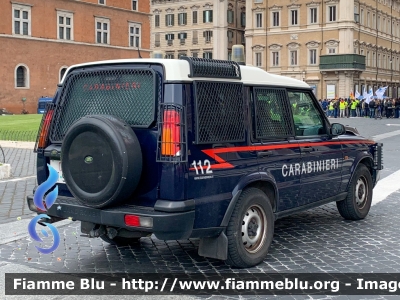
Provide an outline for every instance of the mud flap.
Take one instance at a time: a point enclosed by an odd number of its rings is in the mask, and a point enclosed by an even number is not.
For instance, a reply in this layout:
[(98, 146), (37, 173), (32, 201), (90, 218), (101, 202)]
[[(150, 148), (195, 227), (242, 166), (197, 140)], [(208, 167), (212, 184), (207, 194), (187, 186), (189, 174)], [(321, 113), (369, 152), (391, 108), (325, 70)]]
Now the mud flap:
[(221, 260), (227, 260), (228, 250), (228, 240), (224, 232), (223, 232), (217, 237), (207, 237), (200, 239), (198, 254), (205, 257), (218, 259)]

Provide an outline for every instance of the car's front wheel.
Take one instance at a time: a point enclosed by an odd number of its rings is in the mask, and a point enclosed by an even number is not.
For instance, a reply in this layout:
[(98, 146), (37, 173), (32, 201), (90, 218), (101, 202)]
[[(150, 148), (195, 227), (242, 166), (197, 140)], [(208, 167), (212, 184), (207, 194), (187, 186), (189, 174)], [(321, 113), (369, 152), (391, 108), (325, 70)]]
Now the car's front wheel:
[(226, 263), (230, 265), (243, 268), (255, 266), (264, 260), (268, 252), (269, 247), (272, 241), (274, 230), (274, 218), (272, 208), (269, 200), (266, 194), (257, 188), (250, 188), (243, 191), (238, 200), (231, 217), (227, 228), (228, 248), (228, 258)]
[(371, 173), (368, 169), (364, 164), (360, 164), (357, 168), (350, 183), (348, 187), (348, 193), (346, 199), (341, 201), (336, 202), (337, 206), (339, 212), (342, 217), (348, 220), (357, 220), (364, 219), (368, 214), (371, 206), (372, 200), (372, 188), (373, 186)]

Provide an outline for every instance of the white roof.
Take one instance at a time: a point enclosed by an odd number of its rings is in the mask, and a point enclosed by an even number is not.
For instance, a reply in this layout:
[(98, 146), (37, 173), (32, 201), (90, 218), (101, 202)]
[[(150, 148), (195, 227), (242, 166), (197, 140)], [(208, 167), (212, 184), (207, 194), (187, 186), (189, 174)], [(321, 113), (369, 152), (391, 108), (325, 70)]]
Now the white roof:
[[(125, 59), (111, 60), (91, 62), (70, 66), (63, 77), (61, 82), (63, 82), (64, 78), (71, 70), (79, 67), (109, 64), (119, 64), (142, 63), (154, 63), (163, 64), (165, 71), (164, 80), (169, 81), (192, 81), (197, 79), (204, 80), (207, 78), (199, 77), (187, 77), (190, 73), (189, 62), (185, 60), (177, 59), (145, 59)], [(309, 85), (302, 81), (295, 79), (289, 77), (271, 74), (259, 68), (251, 66), (240, 66), (241, 70), (242, 80), (228, 79), (231, 81), (239, 81), (245, 84), (270, 85), (279, 86), (302, 87), (309, 88)], [(227, 79), (221, 78), (209, 78), (214, 81), (227, 81)]]

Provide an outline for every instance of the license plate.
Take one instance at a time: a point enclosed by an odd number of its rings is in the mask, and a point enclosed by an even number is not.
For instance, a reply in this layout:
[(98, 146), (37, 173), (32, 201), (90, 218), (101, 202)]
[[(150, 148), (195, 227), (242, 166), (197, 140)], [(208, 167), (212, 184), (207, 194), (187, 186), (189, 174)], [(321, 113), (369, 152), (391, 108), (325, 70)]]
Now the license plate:
[(58, 172), (59, 176), (57, 183), (63, 183), (65, 184), (64, 178), (62, 172), (61, 165), (61, 161), (59, 160), (50, 160), (50, 166), (52, 167)]

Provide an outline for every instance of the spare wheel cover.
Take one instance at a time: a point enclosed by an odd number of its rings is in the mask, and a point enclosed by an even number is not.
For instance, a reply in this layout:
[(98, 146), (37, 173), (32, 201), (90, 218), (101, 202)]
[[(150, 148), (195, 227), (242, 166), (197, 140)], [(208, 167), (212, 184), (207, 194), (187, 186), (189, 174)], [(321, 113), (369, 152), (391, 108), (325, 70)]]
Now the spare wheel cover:
[(142, 171), (142, 155), (139, 142), (131, 127), (122, 121), (111, 116), (96, 115), (83, 117), (74, 123), (68, 130), (64, 139), (61, 151), (62, 172), (67, 186), (72, 194), (85, 205), (98, 208), (104, 207), (123, 202), (131, 196), (138, 184)]

